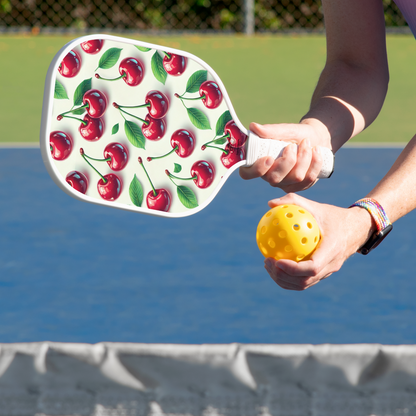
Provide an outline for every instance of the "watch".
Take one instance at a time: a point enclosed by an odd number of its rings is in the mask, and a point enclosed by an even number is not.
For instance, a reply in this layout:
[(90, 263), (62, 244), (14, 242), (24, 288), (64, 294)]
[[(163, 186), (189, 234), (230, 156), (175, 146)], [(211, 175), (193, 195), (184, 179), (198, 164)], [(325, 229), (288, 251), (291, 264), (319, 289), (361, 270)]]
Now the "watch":
[(371, 198), (364, 198), (357, 201), (349, 207), (359, 206), (367, 210), (375, 221), (378, 230), (374, 232), (368, 240), (357, 252), (366, 255), (372, 250), (378, 246), (391, 231), (393, 227), (385, 212), (383, 208), (375, 199)]

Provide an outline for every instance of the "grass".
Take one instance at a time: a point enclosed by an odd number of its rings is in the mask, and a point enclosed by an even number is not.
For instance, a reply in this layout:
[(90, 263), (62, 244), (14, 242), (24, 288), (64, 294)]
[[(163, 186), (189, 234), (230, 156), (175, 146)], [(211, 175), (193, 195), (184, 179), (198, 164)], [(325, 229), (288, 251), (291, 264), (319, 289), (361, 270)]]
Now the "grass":
[[(323, 36), (257, 36), (249, 38), (242, 36), (198, 36), (190, 35), (165, 38), (141, 36), (142, 40), (186, 50), (199, 56), (214, 68), (224, 82), (240, 120), (247, 126), (252, 121), (263, 123), (296, 122), (308, 108), (310, 97), (325, 60), (325, 40)], [(0, 54), (1, 58), (0, 75), (0, 142), (38, 142), (44, 81), (49, 63), (60, 48), (73, 38), (65, 36), (5, 36), (0, 37)], [(375, 123), (353, 141), (386, 142), (407, 142), (414, 133), (414, 124), (416, 85), (413, 81), (416, 64), (416, 41), (409, 35), (389, 35), (388, 43), (391, 77), (389, 92), (383, 110)]]

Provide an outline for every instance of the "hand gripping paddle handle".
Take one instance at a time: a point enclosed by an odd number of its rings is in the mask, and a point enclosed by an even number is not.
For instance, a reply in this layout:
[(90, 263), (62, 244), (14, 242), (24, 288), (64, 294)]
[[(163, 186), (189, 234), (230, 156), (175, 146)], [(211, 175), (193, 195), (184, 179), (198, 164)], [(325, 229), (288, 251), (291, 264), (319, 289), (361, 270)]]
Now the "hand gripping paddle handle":
[[(251, 166), (259, 159), (266, 156), (273, 156), (275, 159), (281, 156), (284, 148), (291, 143), (272, 139), (267, 139), (261, 138), (252, 132), (250, 130), (249, 134), (247, 150), (247, 166)], [(320, 172), (317, 178), (328, 178), (332, 175), (334, 167), (334, 159), (335, 157), (331, 150), (325, 147), (319, 147), (323, 160), (323, 164)]]

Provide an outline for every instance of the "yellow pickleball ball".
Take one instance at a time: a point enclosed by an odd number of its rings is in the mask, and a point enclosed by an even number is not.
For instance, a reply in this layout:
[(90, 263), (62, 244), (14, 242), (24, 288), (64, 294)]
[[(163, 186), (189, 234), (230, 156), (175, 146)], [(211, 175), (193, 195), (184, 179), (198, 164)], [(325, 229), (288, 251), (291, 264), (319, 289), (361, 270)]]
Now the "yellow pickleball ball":
[(284, 259), (289, 259), (298, 262), (304, 260), (308, 260), (316, 248), (320, 240), (320, 230), (317, 222), (313, 216), (305, 209), (296, 205), (280, 205), (271, 209), (263, 216), (258, 225), (257, 229), (256, 238), (258, 246), (262, 254), (266, 257), (271, 257), (277, 260)]

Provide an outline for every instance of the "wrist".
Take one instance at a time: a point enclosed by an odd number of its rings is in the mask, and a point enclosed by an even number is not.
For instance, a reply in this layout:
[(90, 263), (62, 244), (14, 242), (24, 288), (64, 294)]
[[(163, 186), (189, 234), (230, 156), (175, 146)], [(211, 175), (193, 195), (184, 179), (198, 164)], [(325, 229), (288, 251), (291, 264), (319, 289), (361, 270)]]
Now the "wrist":
[(349, 207), (350, 209), (354, 207), (358, 207), (363, 210), (367, 211), (371, 217), (373, 223), (372, 228), (376, 228), (368, 239), (357, 251), (360, 253), (365, 255), (378, 246), (390, 232), (393, 227), (386, 213), (381, 205), (375, 199), (367, 197), (359, 200)]
[(300, 120), (300, 124), (309, 126), (314, 132), (313, 142), (313, 146), (319, 146), (326, 147), (332, 150), (331, 140), (331, 136), (329, 131), (325, 124), (324, 124), (319, 120), (315, 118), (310, 118), (306, 116)]
[(353, 234), (351, 237), (352, 241), (354, 241), (354, 252), (358, 251), (369, 239), (377, 230), (377, 226), (373, 218), (370, 213), (366, 210), (358, 206), (351, 206), (348, 210), (352, 216), (349, 220), (350, 224), (354, 224), (354, 228), (351, 230)]

